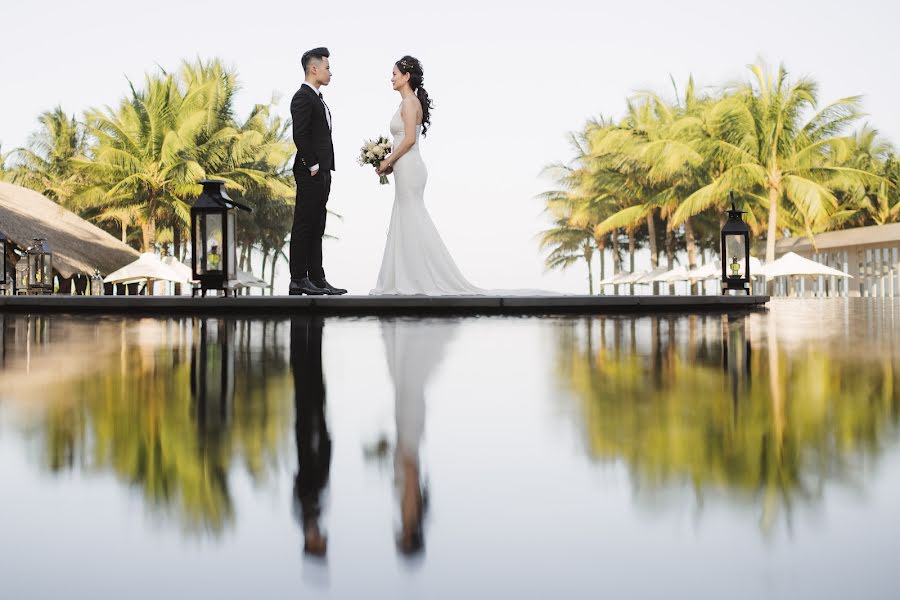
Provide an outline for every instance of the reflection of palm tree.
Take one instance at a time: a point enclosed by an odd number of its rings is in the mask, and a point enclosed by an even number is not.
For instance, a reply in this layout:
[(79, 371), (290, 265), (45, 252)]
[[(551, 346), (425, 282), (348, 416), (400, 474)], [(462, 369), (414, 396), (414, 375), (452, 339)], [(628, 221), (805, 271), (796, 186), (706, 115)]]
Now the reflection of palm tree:
[(299, 512), (304, 536), (304, 551), (315, 556), (324, 556), (327, 548), (326, 539), (320, 530), (321, 495), (328, 481), (331, 455), (331, 441), (324, 412), (325, 392), (321, 353), (323, 320), (319, 317), (292, 318), (291, 325), (291, 363), (294, 379), (295, 401), (295, 426), (298, 466), (293, 489), (295, 505)]
[(394, 386), (397, 445), (395, 459), (395, 469), (400, 498), (401, 528), (397, 541), (399, 551), (407, 555), (413, 555), (424, 549), (423, 521), (427, 504), (421, 481), (419, 448), (424, 432), (425, 410), (425, 385), (442, 360), (445, 347), (453, 335), (455, 323), (444, 321), (424, 322), (385, 318), (382, 322), (382, 331), (389, 370)]
[[(117, 325), (80, 324), (49, 318), (41, 330), (48, 329), (56, 346), (66, 346), (68, 355), (93, 355), (97, 369), (82, 370), (48, 385), (43, 377), (39, 391), (48, 408), (41, 430), (45, 445), (44, 465), (56, 472), (76, 467), (84, 471), (109, 472), (141, 492), (147, 507), (178, 519), (189, 533), (220, 533), (235, 516), (227, 477), (237, 463), (243, 464), (254, 482), (260, 483), (276, 471), (287, 416), (286, 387), (289, 383), (282, 343), (265, 344), (254, 338), (259, 330), (277, 329), (277, 324), (255, 323), (228, 340), (235, 350), (234, 377), (238, 384), (230, 395), (233, 400), (227, 420), (202, 419), (190, 363), (197, 351), (190, 321), (122, 323), (120, 339)], [(59, 373), (67, 373), (70, 359), (57, 353), (34, 353), (32, 371), (41, 372), (51, 363)], [(135, 332), (146, 330), (146, 339), (158, 339), (158, 346), (130, 342)]]
[[(616, 335), (607, 343), (594, 339), (590, 346), (576, 330), (560, 329), (560, 371), (582, 403), (590, 453), (599, 460), (624, 460), (642, 494), (690, 483), (701, 502), (706, 493), (725, 492), (731, 499), (758, 507), (763, 531), (770, 531), (781, 508), (788, 519), (796, 500), (816, 501), (827, 481), (852, 482), (852, 461), (860, 457), (879, 455), (886, 440), (894, 440), (900, 430), (900, 393), (893, 385), (894, 361), (889, 357), (880, 365), (843, 358), (814, 346), (800, 356), (779, 349), (773, 328), (758, 331), (771, 337), (751, 354), (746, 318), (728, 316), (686, 331), (688, 335), (675, 335), (676, 319), (654, 318), (649, 329), (654, 337), (650, 356), (642, 356), (627, 337)], [(705, 342), (688, 339), (701, 331), (706, 331)], [(664, 325), (669, 335), (659, 333)], [(614, 328), (623, 329), (615, 319)]]

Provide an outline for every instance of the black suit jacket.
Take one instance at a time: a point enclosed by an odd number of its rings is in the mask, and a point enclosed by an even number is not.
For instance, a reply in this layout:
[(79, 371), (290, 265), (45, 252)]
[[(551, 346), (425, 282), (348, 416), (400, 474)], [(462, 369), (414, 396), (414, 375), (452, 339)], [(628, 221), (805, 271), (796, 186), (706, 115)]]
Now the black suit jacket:
[(297, 152), (293, 168), (295, 173), (302, 169), (307, 170), (318, 163), (320, 171), (335, 171), (334, 150), (325, 105), (310, 86), (303, 84), (291, 100), (291, 113), (293, 125), (293, 137)]

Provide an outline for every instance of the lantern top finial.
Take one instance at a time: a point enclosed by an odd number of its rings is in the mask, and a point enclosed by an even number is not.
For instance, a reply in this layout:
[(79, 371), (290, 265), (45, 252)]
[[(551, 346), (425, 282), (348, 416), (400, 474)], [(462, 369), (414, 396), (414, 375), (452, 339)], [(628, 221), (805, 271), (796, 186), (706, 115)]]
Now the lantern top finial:
[(734, 196), (734, 192), (730, 192), (731, 209), (727, 211), (729, 219), (741, 219), (740, 215), (746, 214), (747, 211), (740, 210), (736, 208)]

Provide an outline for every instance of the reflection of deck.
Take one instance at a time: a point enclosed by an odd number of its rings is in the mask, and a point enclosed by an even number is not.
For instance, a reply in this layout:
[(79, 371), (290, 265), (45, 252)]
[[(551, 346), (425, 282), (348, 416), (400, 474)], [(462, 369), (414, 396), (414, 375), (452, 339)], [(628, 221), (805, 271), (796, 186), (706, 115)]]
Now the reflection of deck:
[(107, 296), (101, 297), (79, 296), (0, 296), (0, 312), (30, 312), (168, 314), (187, 313), (231, 314), (244, 317), (267, 314), (317, 313), (339, 315), (366, 315), (389, 314), (414, 316), (424, 314), (464, 315), (469, 314), (549, 314), (570, 313), (593, 314), (628, 312), (674, 312), (683, 313), (706, 312), (724, 312), (762, 308), (769, 300), (768, 296), (570, 296), (452, 296), (436, 297), (414, 296), (348, 296), (337, 297), (281, 296), (246, 296), (230, 298), (195, 298), (180, 296)]

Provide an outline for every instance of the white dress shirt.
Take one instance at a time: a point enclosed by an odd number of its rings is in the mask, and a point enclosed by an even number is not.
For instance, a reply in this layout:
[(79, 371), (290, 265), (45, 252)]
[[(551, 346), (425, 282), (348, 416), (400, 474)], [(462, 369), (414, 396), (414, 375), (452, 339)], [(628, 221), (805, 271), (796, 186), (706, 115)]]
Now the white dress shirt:
[[(332, 127), (332, 122), (331, 115), (330, 111), (324, 101), (321, 97), (319, 90), (309, 83), (304, 80), (303, 84), (309, 87), (313, 90), (316, 95), (320, 97), (320, 100), (325, 108), (327, 122), (330, 131)], [(316, 173), (319, 169), (319, 163), (309, 168), (310, 173)]]

